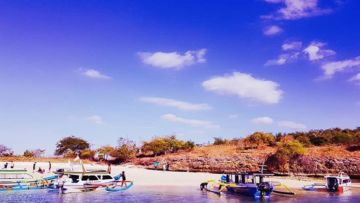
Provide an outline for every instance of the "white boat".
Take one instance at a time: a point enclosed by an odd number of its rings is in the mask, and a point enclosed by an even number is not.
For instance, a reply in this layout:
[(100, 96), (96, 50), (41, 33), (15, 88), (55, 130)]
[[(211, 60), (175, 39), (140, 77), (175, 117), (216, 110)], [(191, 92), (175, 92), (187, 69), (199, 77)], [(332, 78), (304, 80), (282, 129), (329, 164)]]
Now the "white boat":
[(0, 169), (0, 191), (9, 190), (20, 190), (39, 189), (43, 188), (46, 186), (47, 182), (39, 177), (32, 173), (27, 172), (27, 170), (23, 169)]
[(92, 191), (101, 188), (105, 188), (116, 184), (118, 182), (110, 174), (105, 171), (99, 170), (97, 171), (57, 171), (58, 177), (54, 182), (53, 188), (60, 189), (60, 193), (81, 192)]
[(328, 191), (333, 192), (343, 192), (349, 190), (351, 185), (351, 181), (350, 177), (346, 174), (342, 172), (341, 172), (336, 176), (325, 176), (326, 181), (325, 186)]

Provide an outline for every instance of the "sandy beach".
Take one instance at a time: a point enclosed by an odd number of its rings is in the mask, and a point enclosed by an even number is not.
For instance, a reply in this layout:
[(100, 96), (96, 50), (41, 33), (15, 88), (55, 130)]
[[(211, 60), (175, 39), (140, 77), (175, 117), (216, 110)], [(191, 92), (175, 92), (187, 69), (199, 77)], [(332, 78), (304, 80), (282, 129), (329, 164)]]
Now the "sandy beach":
[[(137, 166), (129, 165), (112, 165), (111, 170), (112, 175), (116, 175), (124, 171), (126, 172), (127, 179), (134, 181), (135, 184), (141, 186), (190, 186), (197, 187), (202, 182), (208, 180), (219, 180), (220, 174), (203, 173), (185, 172), (162, 171), (158, 170), (150, 170), (142, 168)], [(269, 180), (276, 182), (280, 182), (293, 189), (301, 189), (304, 185), (308, 185), (314, 183), (314, 182), (321, 183), (323, 179), (313, 179), (307, 178), (301, 179), (290, 177), (270, 177)], [(34, 172), (41, 177), (51, 175), (56, 169), (63, 168), (69, 168), (71, 167), (68, 163), (52, 163), (52, 167), (49, 173), (49, 166), (48, 162), (37, 162), (36, 165), (36, 170), (40, 167), (46, 171), (42, 174)], [(15, 162), (15, 169), (26, 169), (30, 172), (34, 171), (33, 170), (33, 162)], [(101, 169), (106, 170), (108, 165), (100, 164), (83, 164), (87, 170), (94, 169)], [(76, 170), (81, 170), (81, 166), (74, 164), (72, 166)], [(352, 187), (359, 187), (360, 185), (356, 182)], [(0, 167), (5, 163), (2, 161)]]

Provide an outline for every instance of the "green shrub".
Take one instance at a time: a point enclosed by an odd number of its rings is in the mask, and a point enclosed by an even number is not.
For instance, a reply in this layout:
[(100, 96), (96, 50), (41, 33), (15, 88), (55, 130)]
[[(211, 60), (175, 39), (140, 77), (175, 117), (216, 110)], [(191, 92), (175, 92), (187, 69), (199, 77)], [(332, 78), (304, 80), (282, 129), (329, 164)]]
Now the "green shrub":
[(29, 157), (30, 158), (34, 157), (34, 155), (33, 151), (29, 150), (25, 150), (25, 152), (23, 154), (24, 157)]
[(142, 147), (142, 151), (146, 153), (151, 153), (155, 156), (161, 155), (167, 153), (172, 153), (176, 152), (180, 150), (189, 150), (193, 149), (195, 145), (194, 142), (189, 141), (185, 141), (177, 139), (176, 136), (167, 136), (163, 137), (156, 137), (149, 141), (144, 143)]
[(300, 142), (296, 140), (293, 141), (281, 142), (280, 141), (277, 145), (277, 149), (276, 153), (272, 155), (267, 159), (266, 164), (267, 165), (269, 166), (269, 170), (279, 170), (283, 172), (285, 172), (289, 170), (291, 164), (296, 160), (306, 153), (306, 150)]
[(244, 139), (244, 144), (248, 149), (248, 147), (253, 148), (257, 148), (261, 146), (273, 146), (275, 143), (275, 137), (270, 133), (256, 132), (252, 134)]
[(229, 142), (227, 140), (219, 137), (214, 137), (214, 143), (212, 144), (217, 145), (221, 145), (226, 144)]

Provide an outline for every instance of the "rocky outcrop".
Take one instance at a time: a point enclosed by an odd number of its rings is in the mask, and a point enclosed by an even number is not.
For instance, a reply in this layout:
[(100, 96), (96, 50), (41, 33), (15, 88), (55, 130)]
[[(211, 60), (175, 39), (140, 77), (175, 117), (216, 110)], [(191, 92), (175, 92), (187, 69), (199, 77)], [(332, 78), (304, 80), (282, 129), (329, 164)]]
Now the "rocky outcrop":
[[(170, 167), (170, 170), (177, 171), (211, 172), (217, 173), (230, 172), (241, 172), (258, 171), (260, 165), (270, 157), (273, 152), (265, 151), (263, 153), (256, 150), (251, 151), (243, 151), (229, 155), (225, 154), (211, 155), (213, 156), (203, 155), (198, 155), (182, 153), (151, 158), (143, 158), (137, 159), (134, 163), (144, 166), (151, 169), (155, 169), (153, 162), (159, 162), (157, 169), (162, 169), (163, 164), (168, 163)], [(320, 156), (309, 153), (310, 154), (299, 157), (295, 160), (291, 160), (288, 167), (291, 173), (298, 174), (318, 175), (320, 176), (326, 174), (335, 174), (341, 171), (353, 176), (360, 177), (360, 157), (357, 153), (352, 156), (346, 156), (342, 157), (336, 156)], [(277, 173), (288, 173), (288, 170), (284, 171), (276, 167), (272, 172)]]

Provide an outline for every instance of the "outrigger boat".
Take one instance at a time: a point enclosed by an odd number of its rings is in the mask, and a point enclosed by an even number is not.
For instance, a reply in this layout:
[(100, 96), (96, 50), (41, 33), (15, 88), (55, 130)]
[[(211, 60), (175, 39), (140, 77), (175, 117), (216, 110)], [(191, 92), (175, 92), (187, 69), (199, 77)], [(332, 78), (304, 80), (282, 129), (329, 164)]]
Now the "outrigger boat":
[(39, 189), (43, 189), (47, 187), (47, 181), (39, 177), (38, 177), (34, 174), (27, 172), (27, 170), (23, 169), (0, 169), (0, 191), (15, 190), (22, 190)]
[(274, 188), (271, 182), (264, 181), (264, 177), (271, 176), (274, 174), (263, 174), (263, 167), (260, 173), (239, 173), (223, 175), (220, 181), (216, 181), (212, 180), (205, 182), (200, 185), (201, 190), (204, 190), (215, 193), (220, 195), (223, 192), (228, 192), (234, 194), (244, 195), (249, 196), (256, 198), (266, 198), (270, 197), (271, 193), (272, 193)]

